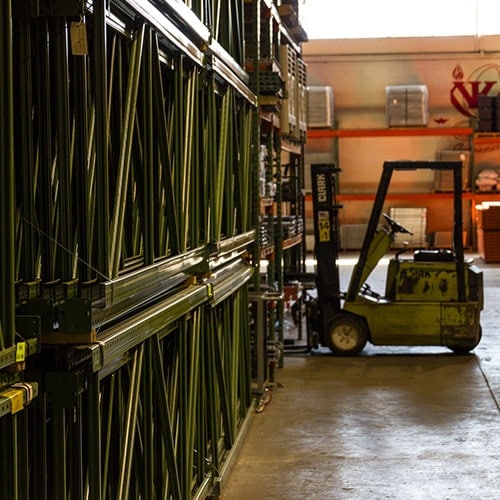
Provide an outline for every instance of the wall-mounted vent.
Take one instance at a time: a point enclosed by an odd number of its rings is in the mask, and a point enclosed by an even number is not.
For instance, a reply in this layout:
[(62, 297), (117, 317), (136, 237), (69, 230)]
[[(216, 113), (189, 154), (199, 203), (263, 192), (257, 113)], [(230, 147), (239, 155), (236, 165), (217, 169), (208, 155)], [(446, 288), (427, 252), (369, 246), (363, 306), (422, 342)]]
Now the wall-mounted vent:
[(334, 101), (333, 88), (329, 86), (308, 86), (308, 128), (331, 128), (334, 124)]

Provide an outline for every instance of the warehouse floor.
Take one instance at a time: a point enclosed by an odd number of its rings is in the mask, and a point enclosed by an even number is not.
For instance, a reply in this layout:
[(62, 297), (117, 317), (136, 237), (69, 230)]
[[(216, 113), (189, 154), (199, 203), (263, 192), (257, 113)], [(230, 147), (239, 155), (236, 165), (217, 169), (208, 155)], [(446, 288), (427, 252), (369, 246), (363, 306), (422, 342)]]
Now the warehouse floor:
[[(468, 499), (500, 499), (500, 289), (500, 265), (485, 264), (476, 256), (476, 263), (484, 270), (485, 306), (482, 316), (483, 340), (471, 355), (458, 356), (443, 348), (415, 347), (375, 347), (368, 345), (359, 357), (335, 358), (325, 348), (314, 352), (287, 355), (284, 368), (277, 371), (272, 399), (263, 412), (252, 416), (248, 431), (229, 475), (223, 481), (221, 498), (230, 500), (261, 499)], [(341, 281), (344, 290), (351, 270), (350, 260), (341, 260)], [(383, 280), (385, 270), (383, 264), (375, 270), (374, 277), (368, 280), (372, 287)]]

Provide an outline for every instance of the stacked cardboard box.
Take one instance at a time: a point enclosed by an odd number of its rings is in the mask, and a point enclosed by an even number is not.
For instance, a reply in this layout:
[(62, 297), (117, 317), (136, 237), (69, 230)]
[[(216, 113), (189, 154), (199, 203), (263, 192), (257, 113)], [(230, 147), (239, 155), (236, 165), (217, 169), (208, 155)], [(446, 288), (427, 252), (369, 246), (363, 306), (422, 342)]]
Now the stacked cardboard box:
[(477, 219), (477, 232), (478, 250), (481, 257), (485, 262), (500, 262), (500, 204), (497, 202), (484, 202), (476, 207)]
[(482, 95), (478, 95), (478, 130), (481, 132), (491, 132), (500, 131), (499, 123), (500, 119), (500, 110), (497, 109), (500, 104), (500, 100), (496, 96)]

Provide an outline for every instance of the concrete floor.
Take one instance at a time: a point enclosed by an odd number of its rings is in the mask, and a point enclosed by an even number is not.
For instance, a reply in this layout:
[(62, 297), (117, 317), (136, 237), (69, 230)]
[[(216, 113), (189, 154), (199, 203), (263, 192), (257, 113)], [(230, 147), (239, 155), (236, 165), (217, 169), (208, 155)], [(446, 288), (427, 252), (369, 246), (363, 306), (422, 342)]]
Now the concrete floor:
[[(278, 386), (273, 390), (272, 399), (263, 412), (254, 416), (230, 474), (222, 483), (222, 499), (234, 500), (257, 499), (457, 499), (500, 499), (500, 265), (486, 265), (476, 258), (476, 263), (484, 270), (485, 290), (485, 308), (482, 316), (483, 340), (471, 355), (458, 356), (443, 348), (415, 347), (375, 347), (368, 345), (359, 357), (337, 359), (324, 349), (308, 354), (287, 355), (284, 369), (277, 370)], [(376, 276), (368, 280), (374, 289), (373, 281), (385, 276), (384, 266), (378, 266)], [(341, 281), (345, 282), (350, 273), (350, 266), (341, 266)]]

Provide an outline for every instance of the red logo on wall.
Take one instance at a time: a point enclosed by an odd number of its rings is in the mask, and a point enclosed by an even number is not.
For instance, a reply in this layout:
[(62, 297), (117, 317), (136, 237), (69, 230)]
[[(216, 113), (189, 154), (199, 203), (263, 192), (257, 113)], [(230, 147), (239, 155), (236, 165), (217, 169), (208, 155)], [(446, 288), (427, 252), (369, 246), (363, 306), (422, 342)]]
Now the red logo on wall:
[(464, 73), (461, 66), (457, 65), (452, 72), (453, 80), (453, 85), (450, 92), (450, 99), (452, 104), (459, 112), (468, 117), (477, 116), (478, 98), (479, 95), (498, 95), (500, 86), (500, 65), (494, 64), (488, 64), (480, 67), (473, 71), (470, 76), (464, 79)]

